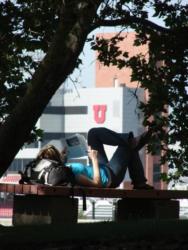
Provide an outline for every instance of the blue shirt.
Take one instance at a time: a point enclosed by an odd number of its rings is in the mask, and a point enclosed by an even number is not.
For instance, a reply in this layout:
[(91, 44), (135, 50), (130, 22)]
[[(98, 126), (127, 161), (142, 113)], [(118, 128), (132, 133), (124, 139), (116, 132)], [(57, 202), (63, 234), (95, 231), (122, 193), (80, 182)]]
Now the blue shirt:
[[(93, 169), (92, 165), (85, 165), (81, 163), (75, 162), (74, 163), (70, 163), (70, 167), (75, 175), (83, 175), (92, 180), (93, 180)], [(99, 166), (101, 181), (103, 187), (106, 187), (109, 181), (109, 173), (105, 165), (100, 164)]]

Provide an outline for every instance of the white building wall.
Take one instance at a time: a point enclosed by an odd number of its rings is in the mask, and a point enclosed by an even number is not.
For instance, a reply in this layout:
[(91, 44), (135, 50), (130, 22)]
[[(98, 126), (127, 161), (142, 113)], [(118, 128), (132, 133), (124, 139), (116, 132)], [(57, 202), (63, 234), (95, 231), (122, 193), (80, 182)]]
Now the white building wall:
[[(139, 109), (139, 100), (134, 96), (135, 92), (135, 89), (125, 88), (123, 88), (123, 112), (122, 122), (123, 124), (123, 131), (126, 132), (132, 131), (134, 134), (136, 136), (143, 132), (142, 119), (143, 118), (141, 113)], [(143, 100), (143, 96), (144, 94), (143, 90), (139, 89), (137, 89), (136, 94), (138, 95), (140, 100)]]
[[(99, 127), (104, 126), (112, 129), (118, 132), (122, 132), (122, 88), (99, 88), (101, 89), (93, 88), (88, 89), (78, 89), (79, 96), (75, 93), (69, 93), (64, 95), (64, 106), (88, 106), (88, 115), (64, 115), (65, 127), (65, 131), (73, 131), (87, 132), (90, 128), (95, 127)], [(106, 105), (107, 110), (106, 111), (106, 120), (102, 123), (97, 123), (94, 118), (94, 113), (93, 109), (94, 105)]]
[(41, 119), (40, 120), (40, 127), (46, 132), (62, 132), (64, 128), (62, 123), (62, 117), (61, 115), (57, 115), (53, 114), (54, 115), (47, 114), (43, 114)]
[[(59, 138), (53, 139), (53, 138), (47, 143), (54, 144), (58, 149), (62, 149), (61, 139), (64, 134), (77, 133), (82, 133), (87, 134), (88, 130), (93, 127), (106, 127), (117, 132), (126, 132), (133, 131), (136, 136), (140, 127), (140, 122), (135, 111), (137, 103), (136, 99), (132, 95), (128, 88), (124, 87), (119, 87), (115, 88), (85, 88), (79, 89), (65, 93), (63, 89), (58, 90), (50, 102), (48, 106), (51, 110), (48, 114), (48, 108), (38, 121), (38, 126), (52, 137), (54, 133)], [(38, 148), (28, 149), (24, 149), (19, 152), (16, 158), (18, 159), (35, 158), (40, 148), (40, 143)], [(102, 106), (101, 105), (106, 107), (105, 117), (104, 121), (100, 122), (95, 118), (94, 105)], [(87, 110), (85, 114), (74, 114), (68, 113), (71, 107), (73, 109), (83, 107)], [(115, 149), (114, 147), (106, 146), (107, 154), (110, 158), (111, 157)], [(102, 112), (100, 112), (96, 116), (101, 119)], [(57, 113), (53, 113), (53, 109), (57, 111)], [(62, 108), (62, 114), (61, 111), (61, 106)]]

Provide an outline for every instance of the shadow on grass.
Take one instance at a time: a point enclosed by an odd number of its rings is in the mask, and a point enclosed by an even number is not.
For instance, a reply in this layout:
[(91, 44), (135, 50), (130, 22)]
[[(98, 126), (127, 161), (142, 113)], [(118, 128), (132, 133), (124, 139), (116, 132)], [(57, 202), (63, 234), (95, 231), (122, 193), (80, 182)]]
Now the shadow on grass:
[(71, 244), (81, 242), (108, 242), (109, 245), (111, 241), (112, 242), (119, 242), (123, 241), (125, 242), (147, 240), (158, 242), (162, 239), (167, 241), (178, 238), (178, 237), (182, 238), (187, 237), (188, 227), (188, 220), (140, 220), (136, 221), (127, 221), (123, 223), (108, 222), (96, 223), (82, 223), (78, 224), (54, 225), (28, 226), (6, 227), (0, 226), (0, 249), (45, 249), (43, 248), (35, 248), (32, 246), (43, 246), (54, 243), (58, 245), (63, 242), (67, 244), (71, 241)]

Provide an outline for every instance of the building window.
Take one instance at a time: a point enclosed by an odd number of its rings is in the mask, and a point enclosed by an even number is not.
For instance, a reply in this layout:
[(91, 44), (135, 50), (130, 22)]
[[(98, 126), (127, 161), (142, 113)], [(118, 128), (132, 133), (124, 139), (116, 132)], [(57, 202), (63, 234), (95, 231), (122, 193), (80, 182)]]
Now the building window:
[(25, 144), (24, 147), (25, 148), (38, 148), (39, 146), (39, 142), (37, 141), (34, 142), (29, 144)]
[(160, 182), (160, 178), (161, 170), (160, 164), (154, 164), (153, 167), (153, 181), (154, 183), (159, 182)]
[(154, 147), (155, 154), (156, 156), (160, 156), (161, 154), (161, 143), (159, 139), (158, 141), (156, 141), (154, 145), (155, 149)]
[(26, 165), (31, 161), (34, 159), (15, 159), (11, 164), (7, 171), (7, 173), (10, 172), (14, 172), (19, 173), (17, 172), (21, 170), (22, 171), (24, 170)]
[(53, 114), (51, 115), (56, 114), (56, 115), (59, 114), (68, 114), (66, 115), (75, 114), (75, 115), (82, 114), (88, 114), (88, 107), (86, 106), (47, 106), (44, 111), (44, 114)]
[(8, 172), (19, 172), (17, 171), (22, 170), (22, 160), (20, 159), (15, 159), (11, 164), (8, 170)]

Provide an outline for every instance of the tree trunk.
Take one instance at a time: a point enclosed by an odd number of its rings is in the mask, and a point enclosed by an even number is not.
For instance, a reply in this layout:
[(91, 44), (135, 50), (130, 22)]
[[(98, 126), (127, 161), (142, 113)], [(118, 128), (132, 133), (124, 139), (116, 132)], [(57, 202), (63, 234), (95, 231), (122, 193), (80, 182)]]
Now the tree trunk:
[(17, 153), (26, 141), (32, 129), (41, 115), (43, 111), (55, 92), (72, 72), (76, 66), (79, 55), (82, 51), (87, 37), (92, 28), (92, 24), (101, 1), (99, 0), (91, 1), (65, 0), (62, 9), (62, 16), (55, 37), (47, 54), (36, 71), (25, 95), (16, 106), (5, 122), (1, 127), (0, 132), (0, 176), (6, 171)]

